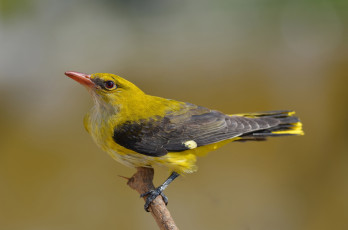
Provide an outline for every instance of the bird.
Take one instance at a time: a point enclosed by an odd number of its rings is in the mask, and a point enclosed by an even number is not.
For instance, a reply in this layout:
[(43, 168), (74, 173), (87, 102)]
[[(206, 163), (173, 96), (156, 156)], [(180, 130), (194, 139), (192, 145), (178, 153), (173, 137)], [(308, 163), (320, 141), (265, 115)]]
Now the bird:
[(198, 105), (150, 95), (145, 93), (131, 82), (119, 76), (108, 73), (99, 73), (89, 74), (73, 71), (69, 71), (64, 74), (85, 87), (93, 98), (94, 105), (84, 117), (84, 124), (85, 128), (97, 145), (117, 161), (127, 166), (134, 167), (152, 167), (157, 165), (167, 167), (171, 173), (167, 180), (160, 186), (141, 195), (146, 198), (144, 208), (147, 212), (151, 203), (157, 196), (161, 195), (165, 203), (168, 204), (168, 199), (163, 193), (164, 189), (175, 179), (180, 175), (197, 171), (196, 161), (198, 156), (203, 156), (207, 153), (217, 149), (230, 142), (237, 142), (267, 140), (265, 138), (292, 135), (303, 135), (302, 123), (292, 110), (282, 110), (251, 113), (227, 114)]

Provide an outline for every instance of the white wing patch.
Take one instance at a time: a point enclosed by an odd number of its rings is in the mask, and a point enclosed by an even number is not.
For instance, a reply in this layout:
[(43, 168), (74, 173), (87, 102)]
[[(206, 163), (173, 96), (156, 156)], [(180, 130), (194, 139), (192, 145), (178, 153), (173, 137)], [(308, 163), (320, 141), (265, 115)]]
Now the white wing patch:
[(191, 140), (187, 141), (183, 143), (187, 148), (192, 149), (197, 148), (197, 144), (194, 140)]

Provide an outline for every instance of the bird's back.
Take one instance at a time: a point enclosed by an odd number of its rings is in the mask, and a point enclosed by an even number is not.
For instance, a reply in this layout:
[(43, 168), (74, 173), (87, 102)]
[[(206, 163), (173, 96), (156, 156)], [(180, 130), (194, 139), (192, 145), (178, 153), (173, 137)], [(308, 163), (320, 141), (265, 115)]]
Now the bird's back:
[[(288, 111), (281, 111), (262, 113), (232, 115), (226, 115), (218, 111), (195, 105), (147, 95), (141, 103), (134, 104), (129, 102), (121, 107), (114, 114), (105, 112), (100, 115), (100, 108), (94, 107), (85, 119), (87, 129), (99, 146), (123, 163), (132, 166), (143, 166), (157, 164), (163, 165), (181, 172), (190, 172), (195, 170), (196, 156), (213, 150), (232, 140), (257, 140), (264, 139), (269, 136), (288, 134), (286, 130), (298, 129), (298, 119)], [(277, 135), (276, 131), (283, 131)]]

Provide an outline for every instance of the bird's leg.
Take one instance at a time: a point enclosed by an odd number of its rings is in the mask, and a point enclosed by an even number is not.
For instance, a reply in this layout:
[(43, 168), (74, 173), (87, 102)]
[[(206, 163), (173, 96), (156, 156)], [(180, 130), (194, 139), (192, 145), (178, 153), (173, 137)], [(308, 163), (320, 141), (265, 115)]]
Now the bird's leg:
[(172, 172), (172, 173), (164, 183), (158, 187), (145, 193), (141, 194), (141, 197), (143, 197), (147, 196), (144, 208), (147, 212), (149, 212), (148, 208), (151, 203), (157, 196), (161, 195), (166, 205), (167, 205), (168, 201), (168, 198), (162, 193), (171, 182), (181, 174), (175, 173), (177, 172)]

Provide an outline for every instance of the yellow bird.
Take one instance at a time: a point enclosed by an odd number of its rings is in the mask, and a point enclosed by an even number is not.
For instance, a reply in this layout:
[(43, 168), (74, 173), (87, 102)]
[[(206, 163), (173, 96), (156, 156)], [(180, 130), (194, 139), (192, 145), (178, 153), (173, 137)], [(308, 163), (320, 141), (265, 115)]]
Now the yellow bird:
[(161, 195), (167, 204), (167, 199), (162, 192), (176, 177), (183, 173), (191, 173), (197, 171), (196, 158), (225, 144), (234, 141), (241, 141), (264, 140), (268, 137), (290, 135), (303, 135), (302, 125), (298, 118), (294, 116), (295, 112), (291, 111), (276, 111), (228, 115), (221, 112), (192, 104), (149, 95), (145, 93), (132, 83), (114, 74), (104, 73), (87, 74), (69, 71), (64, 74), (85, 86), (94, 100), (94, 106), (86, 115), (84, 121), (85, 128), (99, 147), (108, 153), (111, 157), (125, 165), (133, 167), (150, 167), (156, 165), (164, 166), (170, 169), (172, 173), (164, 183), (154, 190), (142, 195), (146, 196), (145, 211), (158, 195)]

